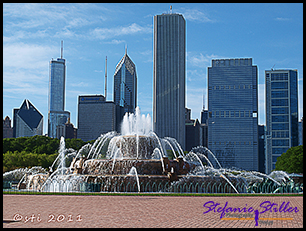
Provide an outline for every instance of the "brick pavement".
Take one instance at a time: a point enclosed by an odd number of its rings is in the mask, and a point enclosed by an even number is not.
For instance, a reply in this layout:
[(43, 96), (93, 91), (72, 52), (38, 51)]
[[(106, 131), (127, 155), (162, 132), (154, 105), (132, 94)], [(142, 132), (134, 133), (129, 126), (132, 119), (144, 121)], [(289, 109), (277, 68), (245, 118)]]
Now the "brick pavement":
[[(190, 197), (185, 196), (181, 197), (173, 196), (79, 196), (57, 195), (3, 195), (3, 227), (18, 227), (27, 228), (34, 227), (38, 228), (45, 227), (51, 228), (58, 227), (99, 227), (108, 228), (155, 227), (165, 228), (170, 227), (181, 228), (231, 227), (265, 227), (263, 228), (280, 227), (288, 228), (295, 227), (303, 227), (303, 197)], [(290, 202), (286, 209), (290, 207), (297, 207), (299, 211), (297, 213), (293, 212), (267, 212), (259, 215), (258, 226), (255, 226), (254, 212), (248, 214), (249, 218), (243, 218), (246, 220), (237, 220), (239, 214), (246, 216), (244, 212), (232, 212), (225, 215), (226, 220), (220, 219), (220, 213), (211, 211), (205, 214), (202, 213), (209, 209), (202, 206), (209, 201), (214, 201), (214, 203), (219, 203), (223, 208), (226, 202), (229, 202), (227, 207), (240, 208), (246, 207), (247, 209), (251, 207), (263, 212), (264, 208), (260, 208), (260, 204), (267, 200), (273, 203), (277, 203), (279, 207), (283, 202), (287, 203)], [(6, 222), (14, 219), (21, 220), (14, 222)], [(272, 218), (281, 220), (270, 220)]]

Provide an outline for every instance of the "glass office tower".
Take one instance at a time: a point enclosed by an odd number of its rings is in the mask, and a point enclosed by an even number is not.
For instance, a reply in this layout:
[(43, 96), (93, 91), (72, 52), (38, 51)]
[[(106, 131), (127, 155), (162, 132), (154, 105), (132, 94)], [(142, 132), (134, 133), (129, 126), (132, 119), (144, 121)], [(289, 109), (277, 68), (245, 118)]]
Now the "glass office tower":
[(59, 138), (65, 134), (65, 124), (70, 116), (70, 112), (64, 111), (65, 103), (65, 77), (66, 79), (65, 72), (66, 67), (65, 64), (65, 59), (61, 58), (57, 58), (57, 60), (50, 60), (49, 85), (49, 93), (48, 98), (49, 96), (48, 107), (48, 136), (54, 138)]
[(223, 168), (229, 168), (234, 167), (247, 170), (258, 170), (258, 120), (257, 116), (258, 108), (257, 83), (257, 66), (252, 65), (252, 58), (241, 58), (237, 59), (220, 59), (212, 60), (212, 66), (208, 68), (208, 109), (209, 113), (208, 126), (208, 148), (216, 155)]
[(186, 42), (186, 25), (184, 17), (180, 14), (171, 14), (154, 15), (154, 46), (153, 69), (153, 128), (159, 137), (174, 137), (179, 142), (183, 149), (185, 148), (185, 64)]
[(114, 77), (114, 101), (117, 106), (120, 106), (124, 108), (124, 115), (126, 112), (133, 113), (137, 105), (137, 81), (136, 66), (127, 54), (127, 50), (126, 48), (125, 54), (117, 65), (115, 70)]
[(43, 116), (33, 104), (27, 99), (26, 98), (20, 108), (17, 109), (17, 108), (13, 110), (14, 114), (13, 115), (13, 137), (17, 138), (20, 137), (26, 137), (38, 135), (43, 135)]
[(291, 147), (298, 146), (298, 93), (297, 78), (298, 74), (297, 70), (265, 70), (266, 88), (266, 129), (267, 127), (266, 136), (266, 173), (270, 173), (274, 169), (278, 157), (285, 152)]

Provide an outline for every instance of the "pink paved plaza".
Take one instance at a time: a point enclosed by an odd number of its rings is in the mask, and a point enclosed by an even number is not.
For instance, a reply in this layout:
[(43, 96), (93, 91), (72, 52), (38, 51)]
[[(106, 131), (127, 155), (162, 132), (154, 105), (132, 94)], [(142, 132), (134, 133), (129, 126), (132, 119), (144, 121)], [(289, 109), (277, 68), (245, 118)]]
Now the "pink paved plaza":
[[(16, 228), (14, 227), (26, 228), (37, 227), (35, 228), (74, 227), (129, 228), (136, 227), (165, 228), (169, 227), (176, 228), (199, 228), (222, 227), (226, 228), (235, 227), (239, 227), (243, 228), (248, 227), (260, 227), (264, 228), (279, 227), (286, 228), (303, 227), (303, 197), (287, 197), (283, 196), (273, 197), (207, 197), (177, 196), (79, 196), (57, 195), (3, 195), (3, 227), (8, 228)], [(255, 226), (255, 213), (253, 210), (259, 211), (258, 220), (258, 226)], [(230, 207), (243, 209), (239, 211), (231, 212)], [(226, 212), (221, 220), (222, 208)], [(268, 210), (261, 214), (264, 210)]]

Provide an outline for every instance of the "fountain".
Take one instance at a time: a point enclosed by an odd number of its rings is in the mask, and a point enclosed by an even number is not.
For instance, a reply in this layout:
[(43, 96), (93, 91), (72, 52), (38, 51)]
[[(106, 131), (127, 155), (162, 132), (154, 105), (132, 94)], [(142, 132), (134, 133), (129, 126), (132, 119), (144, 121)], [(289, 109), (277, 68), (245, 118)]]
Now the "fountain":
[[(23, 171), (23, 176), (19, 178), (18, 189), (58, 192), (158, 192), (198, 192), (247, 193), (270, 192), (280, 193), (289, 191), (302, 192), (302, 186), (293, 184), (286, 172), (275, 172), (268, 175), (253, 171), (247, 171), (223, 168), (213, 153), (205, 147), (195, 147), (188, 154), (184, 153), (180, 145), (174, 138), (168, 137), (161, 138), (152, 131), (151, 115), (141, 115), (138, 106), (134, 113), (126, 114), (123, 119), (120, 134), (114, 131), (103, 134), (92, 144), (86, 144), (78, 151), (71, 149), (65, 149), (65, 141), (63, 136), (60, 140), (59, 155), (51, 166), (49, 172), (29, 170)], [(20, 171), (15, 173), (4, 173), (5, 177), (16, 174), (20, 175)], [(168, 157), (167, 152), (171, 152), (172, 159)], [(71, 163), (67, 164), (69, 158), (73, 157)]]

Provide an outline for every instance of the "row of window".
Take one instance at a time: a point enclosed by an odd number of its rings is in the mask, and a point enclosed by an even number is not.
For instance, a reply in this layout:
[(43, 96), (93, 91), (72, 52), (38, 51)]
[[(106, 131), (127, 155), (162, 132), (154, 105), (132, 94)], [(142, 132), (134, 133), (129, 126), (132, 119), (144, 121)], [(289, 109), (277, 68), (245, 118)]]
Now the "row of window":
[(288, 122), (289, 120), (289, 116), (287, 115), (279, 115), (277, 116), (272, 116), (272, 122)]
[(280, 107), (276, 108), (272, 108), (272, 114), (289, 114), (289, 108), (287, 107)]
[(271, 89), (288, 89), (288, 82), (271, 82)]
[[(288, 73), (272, 73), (271, 76), (271, 80), (274, 81), (281, 81), (288, 80)], [(270, 74), (267, 74), (267, 78), (268, 76)]]
[(209, 142), (210, 145), (214, 144), (215, 145), (254, 145), (252, 144), (257, 145), (257, 142), (245, 141), (226, 141), (228, 142), (224, 141), (225, 142), (218, 141), (214, 141), (216, 142)]
[(288, 99), (272, 99), (271, 102), (271, 106), (288, 106)]
[(272, 148), (272, 154), (280, 154), (284, 153), (288, 150), (288, 146), (287, 148)]
[[(252, 85), (222, 85), (218, 86), (211, 86), (210, 85), (209, 90), (220, 90), (229, 89), (227, 90), (236, 89), (252, 89)], [(253, 89), (256, 89), (256, 85), (253, 85)]]
[(289, 138), (289, 131), (272, 131), (272, 138)]
[(272, 146), (289, 146), (289, 139), (273, 139), (272, 142)]
[(289, 123), (272, 123), (272, 130), (289, 130)]
[(288, 97), (288, 91), (286, 90), (282, 90), (284, 91), (275, 90), (277, 91), (271, 91), (271, 98), (284, 98)]
[(257, 113), (253, 113), (252, 111), (212, 111), (212, 117), (215, 118), (222, 118), (227, 117), (225, 118), (234, 117), (257, 117)]

